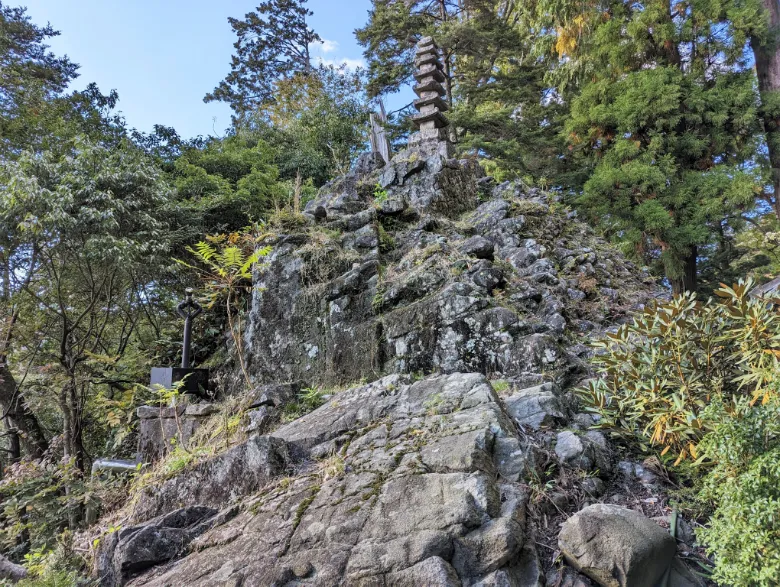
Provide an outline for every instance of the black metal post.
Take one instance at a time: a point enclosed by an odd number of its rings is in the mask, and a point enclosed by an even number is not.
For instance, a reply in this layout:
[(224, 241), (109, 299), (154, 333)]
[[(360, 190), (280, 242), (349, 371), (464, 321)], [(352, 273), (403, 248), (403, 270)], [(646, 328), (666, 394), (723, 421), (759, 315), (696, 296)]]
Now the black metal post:
[(191, 327), (191, 319), (188, 315), (185, 319), (184, 329), (183, 346), (181, 368), (190, 368), (190, 361)]
[(193, 290), (190, 288), (185, 289), (186, 298), (177, 308), (178, 314), (185, 319), (182, 358), (181, 367), (184, 369), (190, 369), (190, 355), (192, 320), (202, 312), (202, 308), (197, 302), (192, 299)]

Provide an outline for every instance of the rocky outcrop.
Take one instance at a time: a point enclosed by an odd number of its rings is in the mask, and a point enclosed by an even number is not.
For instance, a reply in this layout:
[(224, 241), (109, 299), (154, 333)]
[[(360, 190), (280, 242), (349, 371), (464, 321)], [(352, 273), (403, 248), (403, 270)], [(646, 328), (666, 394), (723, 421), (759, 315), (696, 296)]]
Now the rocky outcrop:
[(132, 514), (135, 520), (145, 520), (185, 506), (204, 506), (220, 508), (231, 501), (249, 494), (261, 488), (272, 478), (284, 472), (287, 461), (286, 444), (277, 439), (265, 436), (253, 436), (247, 441), (226, 451), (219, 455), (199, 463), (187, 471), (187, 475), (177, 475), (158, 484), (144, 487), (140, 492)]
[(521, 379), (520, 388), (540, 383), (547, 377), (558, 377), (562, 383), (582, 375), (581, 359), (587, 349), (578, 340), (619, 320), (627, 310), (642, 304), (650, 296), (649, 278), (604, 243), (548, 194), (516, 184), (494, 185), (475, 160), (446, 158), (435, 144), (423, 143), (403, 151), (384, 167), (374, 157), (360, 164), (353, 173), (326, 186), (306, 207), (307, 224), (280, 231), (266, 240), (274, 248), (263, 271), (258, 274), (246, 338), (248, 371), (261, 382), (302, 381), (310, 385), (353, 382), (392, 373), (475, 372)]
[[(578, 414), (570, 385), (588, 376), (586, 339), (619, 321), (654, 294), (649, 278), (607, 245), (552, 196), (519, 184), (495, 184), (473, 159), (454, 159), (450, 143), (419, 139), (386, 164), (376, 155), (362, 157), (352, 173), (327, 185), (306, 207), (302, 217), (265, 238), (274, 250), (256, 276), (246, 341), (248, 370), (258, 386), (247, 399), (250, 439), (141, 492), (132, 507), (133, 534), (119, 535), (100, 549), (108, 585), (228, 585), (416, 585), (540, 587), (546, 581), (537, 548), (540, 529), (551, 534), (548, 516), (603, 497), (614, 474), (614, 454), (588, 414)], [(286, 406), (305, 387), (332, 384), (348, 389), (328, 395), (325, 405), (275, 429)], [(161, 530), (160, 516), (184, 508), (219, 510), (214, 522), (173, 533)], [(149, 537), (152, 551), (142, 572), (133, 560), (132, 536)], [(550, 471), (560, 471), (576, 500), (559, 489), (548, 493)], [(563, 585), (587, 585), (589, 580), (571, 570), (559, 573)], [(636, 553), (617, 552), (614, 568), (643, 558), (638, 544)]]
[(101, 584), (110, 587), (124, 584), (128, 578), (155, 565), (169, 561), (183, 554), (188, 544), (195, 538), (213, 526), (225, 522), (233, 512), (228, 511), (219, 516), (217, 510), (202, 506), (189, 506), (159, 517), (139, 526), (120, 529), (108, 535), (101, 546), (97, 564), (97, 569)]
[(526, 517), (527, 492), (504, 476), (507, 471), (500, 459), (502, 441), (518, 439), (513, 423), (486, 379), (480, 374), (451, 374), (414, 382), (407, 376), (393, 375), (339, 394), (334, 401), (277, 430), (271, 438), (285, 443), (297, 468), (295, 474), (266, 485), (234, 519), (201, 535), (190, 544), (190, 556), (134, 579), (132, 585), (216, 585), (232, 580), (247, 585), (281, 585), (297, 581), (309, 585), (503, 585), (536, 586), (543, 580)]

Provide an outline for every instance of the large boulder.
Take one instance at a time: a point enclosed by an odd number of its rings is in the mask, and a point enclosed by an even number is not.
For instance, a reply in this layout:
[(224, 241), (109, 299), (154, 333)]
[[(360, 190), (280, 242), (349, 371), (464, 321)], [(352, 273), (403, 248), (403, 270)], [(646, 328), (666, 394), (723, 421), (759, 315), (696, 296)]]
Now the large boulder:
[(24, 567), (11, 562), (2, 555), (0, 555), (0, 581), (7, 581), (13, 583), (17, 582), (27, 577), (27, 569)]
[(147, 486), (140, 492), (133, 511), (133, 519), (141, 521), (190, 505), (200, 505), (221, 508), (230, 502), (256, 491), (271, 479), (284, 471), (288, 460), (286, 444), (281, 439), (255, 435), (245, 442), (216, 456), (201, 462), (182, 473), (153, 486)]
[(605, 504), (596, 504), (587, 507), (565, 521), (559, 535), (559, 548), (569, 564), (605, 587), (654, 587), (667, 571), (674, 560), (676, 549), (676, 540), (655, 523), (638, 512), (617, 506)]
[(545, 383), (540, 385), (518, 391), (504, 400), (508, 412), (519, 425), (535, 430), (561, 423), (565, 421), (564, 411), (556, 394), (556, 387), (550, 383)]
[(101, 586), (112, 587), (123, 585), (130, 577), (158, 564), (170, 561), (183, 554), (191, 541), (218, 522), (224, 522), (227, 516), (218, 519), (216, 509), (200, 506), (189, 506), (151, 520), (145, 524), (121, 529), (108, 535), (100, 544), (97, 559), (97, 571)]

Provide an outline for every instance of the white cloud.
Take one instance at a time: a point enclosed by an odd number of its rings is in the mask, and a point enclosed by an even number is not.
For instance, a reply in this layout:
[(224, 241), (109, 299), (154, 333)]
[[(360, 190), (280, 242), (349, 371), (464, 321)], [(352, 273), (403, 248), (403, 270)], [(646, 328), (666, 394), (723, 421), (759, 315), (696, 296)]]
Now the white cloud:
[(310, 44), (310, 50), (313, 52), (326, 54), (331, 53), (337, 50), (339, 45), (338, 42), (326, 39), (323, 39), (314, 43)]
[(366, 67), (366, 63), (364, 59), (360, 58), (355, 59), (353, 58), (341, 58), (325, 59), (321, 57), (317, 57), (317, 64), (321, 65), (339, 67), (343, 65), (348, 69), (353, 70)]

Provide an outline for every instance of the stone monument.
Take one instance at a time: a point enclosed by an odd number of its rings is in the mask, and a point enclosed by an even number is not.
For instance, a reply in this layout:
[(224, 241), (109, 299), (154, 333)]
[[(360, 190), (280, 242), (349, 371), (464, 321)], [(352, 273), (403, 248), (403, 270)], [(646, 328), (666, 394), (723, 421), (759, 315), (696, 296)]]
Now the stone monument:
[(390, 162), (392, 156), (391, 145), (386, 133), (385, 126), (387, 123), (387, 117), (382, 99), (378, 100), (380, 111), (379, 113), (370, 113), (370, 140), (372, 153), (378, 153), (382, 158), (382, 163), (386, 164)]
[(411, 117), (418, 130), (410, 136), (409, 147), (433, 145), (444, 157), (451, 157), (454, 153), (454, 147), (449, 140), (448, 129), (449, 123), (444, 114), (449, 108), (446, 98), (446, 91), (443, 84), (446, 80), (438, 48), (432, 37), (424, 37), (417, 43), (415, 61), (416, 70), (414, 77), (417, 83), (413, 88), (418, 97), (413, 104), (419, 113)]

